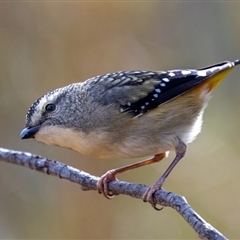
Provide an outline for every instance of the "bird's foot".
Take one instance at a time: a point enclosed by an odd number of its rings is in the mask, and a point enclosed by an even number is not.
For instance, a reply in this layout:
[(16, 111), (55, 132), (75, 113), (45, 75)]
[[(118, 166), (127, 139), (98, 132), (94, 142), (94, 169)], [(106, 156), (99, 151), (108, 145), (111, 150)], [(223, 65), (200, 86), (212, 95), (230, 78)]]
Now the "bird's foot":
[(116, 177), (116, 172), (114, 170), (110, 170), (105, 173), (105, 174), (101, 176), (97, 183), (97, 187), (98, 191), (101, 195), (102, 192), (104, 196), (108, 199), (112, 199), (114, 196), (114, 194), (113, 193), (109, 191), (108, 187), (108, 183), (111, 181), (118, 181), (118, 179)]
[(160, 211), (164, 208), (162, 207), (160, 208), (156, 207), (156, 203), (154, 201), (154, 194), (156, 191), (161, 189), (164, 181), (160, 180), (162, 179), (160, 177), (159, 181), (158, 181), (151, 186), (147, 188), (146, 192), (144, 193), (142, 198), (144, 202), (149, 202), (154, 209), (158, 211)]

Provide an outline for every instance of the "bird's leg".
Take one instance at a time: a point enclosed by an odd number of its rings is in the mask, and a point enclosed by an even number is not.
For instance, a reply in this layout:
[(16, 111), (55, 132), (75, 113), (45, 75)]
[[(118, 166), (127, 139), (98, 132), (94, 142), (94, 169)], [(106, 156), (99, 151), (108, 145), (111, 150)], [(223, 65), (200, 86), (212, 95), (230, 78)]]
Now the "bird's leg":
[(111, 199), (114, 195), (108, 191), (108, 183), (113, 180), (117, 180), (116, 177), (116, 175), (124, 172), (130, 170), (143, 166), (157, 162), (161, 161), (166, 155), (166, 153), (161, 153), (156, 155), (150, 159), (145, 160), (132, 164), (118, 168), (107, 171), (104, 175), (101, 176), (97, 183), (97, 188), (99, 193), (103, 193), (103, 194), (107, 199)]
[(154, 202), (153, 196), (156, 191), (162, 188), (162, 186), (168, 176), (173, 169), (180, 160), (181, 159), (182, 159), (185, 154), (186, 150), (186, 144), (180, 139), (178, 139), (178, 143), (176, 147), (175, 146), (176, 155), (173, 161), (172, 162), (160, 178), (151, 186), (147, 189), (142, 198), (144, 202), (149, 202), (155, 210), (161, 210), (162, 208), (161, 209), (157, 208), (155, 203)]

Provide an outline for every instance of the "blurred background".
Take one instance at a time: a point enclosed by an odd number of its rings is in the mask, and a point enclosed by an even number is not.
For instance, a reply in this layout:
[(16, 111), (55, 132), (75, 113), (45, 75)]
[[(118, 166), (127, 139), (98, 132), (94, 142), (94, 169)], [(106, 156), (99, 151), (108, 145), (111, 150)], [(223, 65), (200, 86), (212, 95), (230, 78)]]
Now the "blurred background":
[[(33, 2), (0, 2), (0, 147), (32, 152), (51, 159), (55, 159), (98, 176), (110, 169), (134, 162), (134, 160), (111, 161), (91, 158), (74, 152), (70, 150), (47, 146), (32, 140), (20, 141), (19, 134), (24, 126), (25, 115), (30, 105), (40, 96), (53, 89), (98, 75), (119, 70), (163, 70), (181, 68), (198, 68), (226, 60), (234, 60), (240, 57), (240, 2), (120, 2)], [(95, 191), (83, 192), (78, 185), (17, 166), (0, 162), (0, 238), (5, 239), (71, 239), (189, 239), (198, 238), (195, 233), (176, 212), (169, 208), (159, 212), (153, 210), (150, 205), (126, 196), (118, 196), (109, 202)], [(240, 172), (240, 106), (240, 68), (238, 67), (227, 77), (213, 94), (213, 98), (205, 112), (202, 132), (194, 143), (190, 144), (186, 156), (174, 170), (164, 185), (165, 189), (185, 196), (194, 209), (206, 220), (229, 238), (240, 238), (239, 224), (240, 220)], [(169, 158), (160, 163), (123, 174), (118, 178), (122, 180), (150, 185), (156, 181), (170, 163), (175, 154), (171, 154)]]

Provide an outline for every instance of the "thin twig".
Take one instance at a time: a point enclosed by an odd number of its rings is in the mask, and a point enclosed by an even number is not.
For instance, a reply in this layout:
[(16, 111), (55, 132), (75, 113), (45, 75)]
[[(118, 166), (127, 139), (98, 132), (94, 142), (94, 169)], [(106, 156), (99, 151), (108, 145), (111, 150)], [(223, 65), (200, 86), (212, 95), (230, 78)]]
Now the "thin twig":
[[(96, 184), (99, 178), (91, 175), (85, 172), (54, 160), (51, 160), (29, 153), (0, 148), (0, 160), (10, 163), (30, 168), (50, 175), (57, 176), (61, 178), (66, 179), (79, 184), (82, 190), (97, 190)], [(166, 191), (163, 189), (157, 191), (154, 195), (154, 199), (157, 204), (175, 209), (188, 223), (195, 231), (201, 239), (208, 239), (221, 240), (228, 239), (224, 236), (198, 215), (191, 207), (187, 202), (185, 198), (179, 195)], [(109, 189), (112, 193), (117, 195), (122, 194), (141, 199), (143, 195), (147, 188), (147, 186), (141, 184), (137, 184), (129, 183), (121, 181), (113, 181), (109, 183)]]

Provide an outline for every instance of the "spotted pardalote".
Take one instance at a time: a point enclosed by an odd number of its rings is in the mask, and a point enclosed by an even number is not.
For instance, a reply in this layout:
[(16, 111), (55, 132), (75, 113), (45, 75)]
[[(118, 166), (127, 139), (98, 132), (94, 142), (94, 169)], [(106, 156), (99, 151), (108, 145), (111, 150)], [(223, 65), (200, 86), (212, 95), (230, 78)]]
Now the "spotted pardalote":
[(194, 140), (201, 130), (203, 112), (210, 98), (211, 92), (220, 82), (236, 65), (240, 64), (240, 59), (232, 62), (228, 61), (199, 69), (186, 69), (163, 71), (121, 71), (94, 77), (83, 82), (75, 83), (47, 93), (34, 102), (27, 113), (25, 127), (20, 135), (22, 139), (32, 138), (50, 145), (56, 145), (74, 150), (84, 154), (102, 158), (114, 159), (119, 158), (136, 158), (153, 156), (146, 160), (108, 171), (99, 180), (97, 186), (100, 193), (109, 199), (113, 196), (108, 189), (108, 182), (116, 179), (116, 174), (162, 160), (170, 150), (176, 151), (176, 157), (158, 181), (149, 188), (143, 196), (143, 200), (151, 203), (156, 210), (153, 195), (155, 191), (161, 188), (165, 180), (174, 167), (186, 152), (186, 144)]

